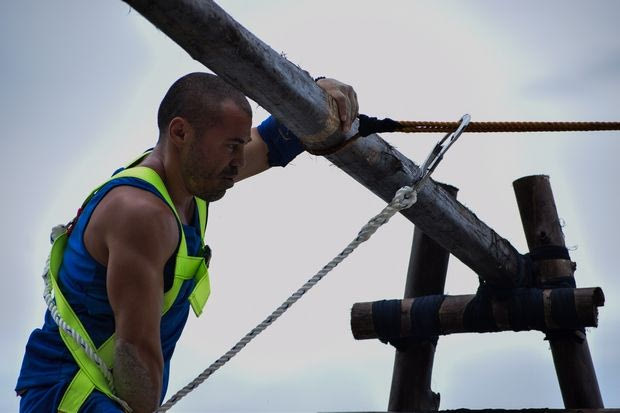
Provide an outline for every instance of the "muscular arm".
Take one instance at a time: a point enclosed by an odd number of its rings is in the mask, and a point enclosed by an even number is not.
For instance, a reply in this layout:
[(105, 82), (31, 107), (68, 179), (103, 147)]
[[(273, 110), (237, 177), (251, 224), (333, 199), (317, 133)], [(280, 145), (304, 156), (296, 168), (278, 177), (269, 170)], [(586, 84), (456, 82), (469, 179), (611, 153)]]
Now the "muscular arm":
[(162, 384), (163, 360), (160, 339), (160, 325), (163, 296), (163, 271), (165, 263), (173, 253), (178, 242), (178, 226), (172, 213), (164, 203), (152, 194), (132, 187), (120, 187), (111, 191), (96, 209), (85, 235), (85, 243), (95, 258), (107, 265), (107, 290), (115, 321), (116, 344), (113, 370), (114, 382), (118, 395), (130, 405), (135, 412), (153, 412), (159, 404)]
[(262, 172), (270, 168), (268, 161), (268, 148), (258, 132), (257, 128), (251, 128), (251, 141), (245, 145), (244, 149), (245, 165), (239, 169), (239, 173), (234, 181), (239, 181)]

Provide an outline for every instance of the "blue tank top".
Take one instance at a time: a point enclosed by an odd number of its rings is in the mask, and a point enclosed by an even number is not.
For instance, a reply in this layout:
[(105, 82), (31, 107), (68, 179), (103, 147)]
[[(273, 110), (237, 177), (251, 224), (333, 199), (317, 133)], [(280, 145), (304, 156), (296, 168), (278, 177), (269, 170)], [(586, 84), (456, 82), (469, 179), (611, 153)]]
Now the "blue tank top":
[[(114, 333), (114, 316), (108, 300), (106, 286), (106, 268), (94, 260), (86, 249), (83, 240), (84, 233), (94, 210), (98, 204), (109, 191), (118, 186), (127, 185), (139, 188), (155, 194), (165, 202), (156, 189), (150, 184), (137, 178), (123, 177), (106, 183), (87, 204), (80, 215), (70, 236), (63, 257), (63, 261), (59, 274), (59, 284), (65, 296), (97, 347)], [(39, 391), (46, 386), (50, 389), (50, 408), (58, 405), (64, 389), (79, 370), (71, 354), (62, 341), (57, 326), (47, 310), (42, 328), (34, 330), (29, 338), (16, 388), (18, 393), (31, 388), (38, 388), (37, 398), (46, 397)], [(162, 402), (167, 389), (170, 363), (175, 346), (187, 321), (189, 309), (188, 298), (194, 286), (194, 279), (184, 282), (174, 303), (161, 319), (161, 343), (164, 362), (162, 389)], [(191, 225), (182, 225), (186, 239), (188, 254), (195, 256), (199, 254), (202, 244), (198, 214), (196, 207)], [(176, 250), (167, 263), (164, 270), (164, 292), (173, 285)], [(95, 391), (91, 396), (98, 397)], [(67, 383), (63, 387), (58, 384)]]

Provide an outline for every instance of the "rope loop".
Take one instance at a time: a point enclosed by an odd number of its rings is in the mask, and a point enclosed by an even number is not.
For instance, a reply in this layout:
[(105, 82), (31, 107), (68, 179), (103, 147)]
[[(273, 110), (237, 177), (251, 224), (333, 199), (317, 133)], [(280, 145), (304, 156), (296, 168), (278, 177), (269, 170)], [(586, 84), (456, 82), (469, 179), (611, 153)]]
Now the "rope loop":
[(392, 202), (394, 202), (395, 206), (400, 210), (409, 208), (410, 207), (417, 202), (417, 192), (412, 187), (408, 186), (404, 186), (398, 189)]

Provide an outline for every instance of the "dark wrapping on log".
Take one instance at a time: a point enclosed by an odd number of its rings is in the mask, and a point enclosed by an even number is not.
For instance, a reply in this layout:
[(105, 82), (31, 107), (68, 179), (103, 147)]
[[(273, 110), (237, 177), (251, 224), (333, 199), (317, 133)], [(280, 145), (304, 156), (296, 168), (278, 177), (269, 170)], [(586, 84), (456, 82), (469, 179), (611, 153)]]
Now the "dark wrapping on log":
[[(513, 185), (528, 246), (533, 270), (534, 284), (539, 286), (552, 285), (556, 287), (575, 286), (574, 274), (575, 264), (571, 262), (566, 246), (563, 232), (548, 175), (535, 175), (521, 178), (513, 182)], [(546, 339), (548, 339), (564, 404), (568, 408), (600, 408), (604, 406), (586, 336), (581, 330), (555, 330), (547, 332)], [(577, 312), (581, 313), (581, 296), (576, 296)]]
[[(504, 292), (501, 297), (485, 292), (470, 296), (458, 296), (434, 295), (404, 300), (383, 300), (370, 303), (358, 303), (353, 306), (351, 323), (355, 339), (378, 338), (384, 342), (391, 342), (398, 347), (400, 344), (397, 339), (410, 337), (419, 338), (455, 333), (475, 332), (482, 333), (487, 332), (536, 330), (543, 331), (573, 329), (597, 326), (597, 307), (603, 305), (604, 297), (600, 288), (588, 289), (557, 288), (552, 289), (518, 288)], [(575, 294), (581, 296), (587, 296), (592, 303), (591, 307), (576, 306)], [(374, 326), (360, 326), (371, 319)], [(371, 311), (371, 318), (361, 313)]]

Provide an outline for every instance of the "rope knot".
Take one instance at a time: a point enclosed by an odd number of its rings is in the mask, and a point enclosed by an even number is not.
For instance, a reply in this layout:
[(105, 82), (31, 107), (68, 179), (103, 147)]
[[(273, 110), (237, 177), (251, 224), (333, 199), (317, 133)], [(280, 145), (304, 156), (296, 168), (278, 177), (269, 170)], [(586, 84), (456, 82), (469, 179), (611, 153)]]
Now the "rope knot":
[(412, 187), (408, 186), (404, 186), (398, 189), (393, 199), (394, 205), (398, 210), (406, 209), (410, 207), (417, 202), (417, 192)]

